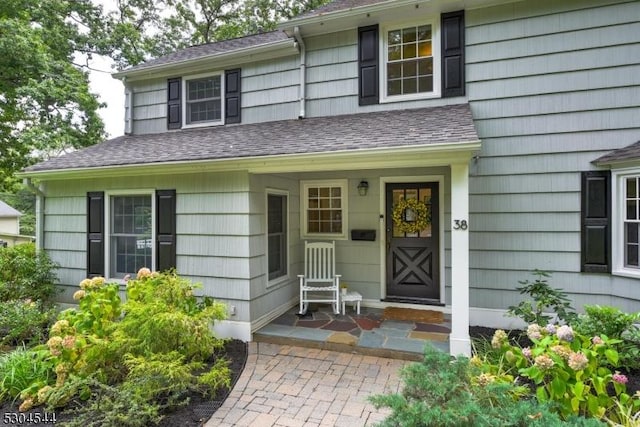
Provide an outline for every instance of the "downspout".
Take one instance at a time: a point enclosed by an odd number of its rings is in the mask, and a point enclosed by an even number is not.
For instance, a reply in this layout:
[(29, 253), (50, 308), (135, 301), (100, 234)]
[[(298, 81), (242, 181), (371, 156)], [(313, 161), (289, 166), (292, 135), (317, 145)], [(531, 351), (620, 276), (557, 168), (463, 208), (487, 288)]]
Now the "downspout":
[(294, 37), (296, 41), (300, 47), (300, 54), (301, 58), (300, 67), (300, 111), (298, 119), (304, 119), (306, 114), (305, 110), (306, 98), (306, 47), (297, 25), (294, 29)]
[(36, 209), (35, 213), (36, 219), (36, 250), (40, 251), (44, 249), (44, 210), (45, 194), (38, 186), (34, 185), (30, 178), (23, 178), (23, 184), (28, 188), (35, 193), (36, 197)]

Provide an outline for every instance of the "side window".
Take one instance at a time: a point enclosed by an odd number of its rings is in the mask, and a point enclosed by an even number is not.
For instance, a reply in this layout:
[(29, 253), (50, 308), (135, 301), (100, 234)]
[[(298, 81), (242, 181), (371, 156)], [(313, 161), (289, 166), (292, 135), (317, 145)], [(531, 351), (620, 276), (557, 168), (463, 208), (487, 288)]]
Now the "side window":
[(288, 275), (288, 232), (287, 215), (288, 199), (286, 194), (274, 194), (267, 194), (267, 234), (268, 246), (267, 250), (268, 262), (268, 277), (270, 281)]
[(121, 278), (128, 274), (134, 276), (139, 269), (143, 267), (152, 268), (152, 262), (154, 249), (152, 231), (153, 218), (152, 211), (152, 195), (117, 195), (110, 197), (109, 228), (109, 278)]
[(303, 237), (319, 237), (346, 238), (347, 234), (347, 184), (346, 180), (338, 180), (334, 181), (302, 181), (302, 204), (301, 208), (302, 214), (302, 233)]

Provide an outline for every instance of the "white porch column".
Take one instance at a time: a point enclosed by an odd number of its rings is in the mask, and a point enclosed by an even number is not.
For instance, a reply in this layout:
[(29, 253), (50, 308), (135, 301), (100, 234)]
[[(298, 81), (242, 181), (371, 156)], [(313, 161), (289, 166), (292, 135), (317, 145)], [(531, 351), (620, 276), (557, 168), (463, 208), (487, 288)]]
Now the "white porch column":
[(452, 288), (451, 311), (452, 324), (450, 338), (450, 354), (455, 356), (460, 355), (471, 356), (471, 348), (469, 330), (469, 175), (468, 163), (451, 165), (451, 281)]

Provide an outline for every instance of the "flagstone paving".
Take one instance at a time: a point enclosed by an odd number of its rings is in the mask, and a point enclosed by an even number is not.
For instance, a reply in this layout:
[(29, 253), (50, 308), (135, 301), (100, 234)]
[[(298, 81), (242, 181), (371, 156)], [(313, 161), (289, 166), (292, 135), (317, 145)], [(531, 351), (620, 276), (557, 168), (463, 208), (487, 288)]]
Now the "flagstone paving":
[[(383, 310), (362, 306), (360, 316), (351, 310), (344, 315), (333, 313), (328, 305), (319, 305), (303, 316), (297, 316), (297, 308), (292, 309), (255, 333), (253, 338), (257, 341), (297, 345), (309, 345), (330, 350), (351, 351), (390, 357), (400, 357), (412, 360), (421, 359), (426, 341), (445, 352), (449, 351), (450, 318), (446, 314), (443, 323), (425, 323), (382, 319)], [(294, 342), (286, 342), (291, 338)]]

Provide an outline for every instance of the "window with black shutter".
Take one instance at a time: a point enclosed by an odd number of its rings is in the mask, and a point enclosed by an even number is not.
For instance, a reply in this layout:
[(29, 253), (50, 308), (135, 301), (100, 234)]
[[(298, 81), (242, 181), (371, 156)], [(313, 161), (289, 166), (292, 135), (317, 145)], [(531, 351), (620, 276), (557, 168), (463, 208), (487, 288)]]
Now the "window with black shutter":
[(167, 129), (180, 129), (182, 126), (182, 114), (181, 105), (182, 101), (181, 94), (181, 84), (182, 86), (181, 78), (168, 79), (167, 98)]
[(464, 96), (465, 92), (465, 70), (464, 47), (465, 43), (464, 34), (465, 30), (464, 19), (464, 11), (458, 11), (456, 12), (446, 13), (441, 15), (441, 23), (442, 75), (441, 79), (442, 85), (442, 97)]
[(378, 77), (379, 73), (378, 54), (379, 49), (378, 40), (378, 25), (363, 27), (358, 29), (358, 52), (359, 74), (359, 105), (370, 105), (379, 103), (379, 88)]
[(241, 71), (238, 67), (238, 69), (229, 70), (225, 71), (225, 120), (226, 124), (241, 123)]
[(104, 276), (105, 272), (104, 242), (104, 192), (89, 192), (87, 195), (87, 250), (87, 277)]
[(611, 271), (611, 177), (610, 171), (590, 171), (582, 173), (581, 194), (581, 271), (593, 273), (605, 273)]

